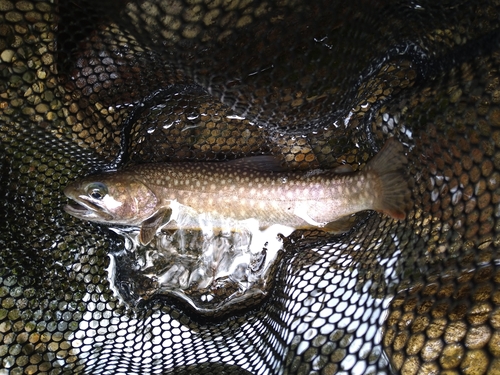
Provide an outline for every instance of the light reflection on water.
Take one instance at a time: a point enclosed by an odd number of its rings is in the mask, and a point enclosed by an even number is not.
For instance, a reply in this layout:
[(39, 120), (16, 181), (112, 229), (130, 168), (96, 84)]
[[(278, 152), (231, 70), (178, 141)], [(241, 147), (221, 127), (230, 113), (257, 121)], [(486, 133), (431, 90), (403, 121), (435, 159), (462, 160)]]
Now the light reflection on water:
[[(170, 221), (151, 243), (145, 246), (139, 245), (139, 228), (111, 228), (125, 238), (125, 246), (121, 251), (110, 254), (111, 260), (108, 270), (109, 280), (113, 290), (123, 301), (130, 305), (134, 305), (144, 299), (160, 295), (175, 296), (186, 302), (196, 310), (207, 313), (228, 308), (236, 303), (249, 302), (256, 296), (260, 296), (259, 300), (269, 292), (270, 282), (274, 275), (272, 271), (279, 254), (283, 247), (282, 236), (288, 236), (293, 232), (293, 228), (276, 224), (262, 231), (256, 218), (242, 221), (215, 217), (205, 214), (198, 214), (188, 207), (178, 204), (173, 205)], [(127, 294), (121, 288), (127, 286)]]

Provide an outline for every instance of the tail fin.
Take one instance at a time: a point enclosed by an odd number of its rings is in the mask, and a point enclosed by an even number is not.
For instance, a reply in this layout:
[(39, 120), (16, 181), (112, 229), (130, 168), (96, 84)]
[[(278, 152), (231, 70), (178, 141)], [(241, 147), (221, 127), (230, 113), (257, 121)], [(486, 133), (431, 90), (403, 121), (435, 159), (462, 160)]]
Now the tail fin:
[(390, 216), (396, 219), (402, 220), (406, 218), (406, 213), (410, 206), (411, 200), (411, 193), (409, 187), (408, 178), (404, 176), (405, 167), (408, 161), (403, 152), (403, 145), (394, 138), (390, 138), (385, 144), (378, 154), (368, 163), (365, 169), (366, 172), (375, 174), (379, 182), (380, 190), (374, 209)]

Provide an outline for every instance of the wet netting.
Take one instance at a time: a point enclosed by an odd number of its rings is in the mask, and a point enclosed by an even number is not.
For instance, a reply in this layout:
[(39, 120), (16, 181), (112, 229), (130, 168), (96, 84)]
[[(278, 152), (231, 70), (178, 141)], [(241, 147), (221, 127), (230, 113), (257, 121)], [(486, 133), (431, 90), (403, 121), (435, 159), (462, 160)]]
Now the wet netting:
[[(500, 6), (498, 1), (244, 0), (94, 0), (72, 1), (0, 0), (0, 374), (500, 374)], [(285, 171), (309, 171), (349, 165), (356, 171), (363, 169), (391, 136), (401, 141), (407, 160), (404, 172), (411, 191), (411, 205), (402, 221), (374, 211), (362, 211), (351, 217), (352, 227), (342, 234), (308, 228), (288, 234), (266, 232), (259, 246), (256, 235), (244, 230), (163, 228), (149, 244), (137, 243), (137, 227), (94, 223), (68, 215), (63, 208), (69, 201), (62, 191), (69, 183), (96, 172), (158, 162), (226, 162), (256, 155), (273, 155)]]

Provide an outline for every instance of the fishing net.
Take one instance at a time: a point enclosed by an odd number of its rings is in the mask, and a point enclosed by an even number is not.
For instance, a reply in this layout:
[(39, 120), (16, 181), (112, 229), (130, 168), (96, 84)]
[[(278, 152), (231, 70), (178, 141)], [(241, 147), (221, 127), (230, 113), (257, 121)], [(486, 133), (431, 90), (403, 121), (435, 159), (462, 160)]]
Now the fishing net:
[[(0, 374), (467, 374), (500, 374), (500, 263), (500, 57), (499, 6), (497, 1), (350, 1), (145, 0), (124, 2), (108, 0), (62, 1), (0, 0), (0, 234)], [(271, 236), (283, 245), (272, 257), (267, 253), (254, 259), (244, 278), (227, 280), (214, 274), (210, 283), (195, 290), (180, 287), (184, 274), (177, 258), (171, 256), (185, 240), (194, 253), (207, 242), (198, 233), (161, 234), (169, 243), (163, 247), (134, 247), (127, 228), (115, 229), (70, 217), (61, 208), (68, 202), (62, 191), (69, 182), (92, 173), (138, 163), (192, 161), (224, 162), (249, 156), (272, 154), (289, 170), (329, 169), (345, 164), (361, 170), (391, 136), (401, 141), (408, 159), (407, 176), (412, 191), (412, 206), (404, 222), (370, 211), (357, 214), (353, 229), (339, 236), (318, 231), (298, 231), (287, 237)], [(228, 246), (234, 256), (239, 234), (213, 235), (211, 240)], [(251, 272), (260, 272), (264, 257), (267, 263), (251, 288), (247, 286)], [(173, 284), (166, 288), (162, 278), (167, 272)]]

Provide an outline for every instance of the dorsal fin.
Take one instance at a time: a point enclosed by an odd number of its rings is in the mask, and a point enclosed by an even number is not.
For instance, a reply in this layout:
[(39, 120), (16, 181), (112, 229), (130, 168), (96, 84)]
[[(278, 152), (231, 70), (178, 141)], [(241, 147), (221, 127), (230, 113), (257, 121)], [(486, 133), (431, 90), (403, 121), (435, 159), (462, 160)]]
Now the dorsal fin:
[(272, 155), (259, 155), (257, 156), (251, 156), (233, 160), (226, 162), (228, 165), (235, 166), (242, 168), (250, 169), (260, 171), (284, 172), (286, 169), (282, 167), (281, 162), (277, 158)]
[(341, 165), (333, 169), (334, 172), (338, 174), (343, 174), (355, 172), (352, 166), (348, 164), (343, 164), (345, 165)]

